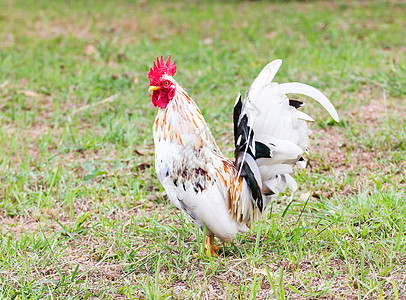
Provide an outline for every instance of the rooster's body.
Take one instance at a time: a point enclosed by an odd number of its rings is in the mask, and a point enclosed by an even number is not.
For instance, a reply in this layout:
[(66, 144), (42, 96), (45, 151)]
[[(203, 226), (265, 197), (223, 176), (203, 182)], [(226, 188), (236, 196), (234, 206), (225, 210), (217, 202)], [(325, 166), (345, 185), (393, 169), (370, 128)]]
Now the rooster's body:
[(172, 77), (176, 70), (175, 64), (170, 64), (170, 57), (165, 64), (162, 59), (151, 69), (149, 76), (154, 105), (160, 107), (154, 124), (155, 162), (157, 175), (172, 203), (177, 207), (185, 211), (202, 229), (207, 228), (207, 245), (211, 253), (214, 253), (214, 235), (224, 241), (231, 241), (239, 231), (244, 231), (259, 218), (272, 199), (289, 187), (293, 192), (297, 186), (290, 174), (294, 165), (304, 167), (303, 153), (308, 149), (307, 122), (312, 120), (309, 116), (297, 110), (304, 103), (286, 98), (287, 93), (303, 94), (314, 98), (324, 106), (337, 122), (338, 116), (333, 106), (321, 92), (307, 85), (297, 83), (283, 84), (271, 83), (281, 64), (281, 60), (276, 60), (267, 65), (252, 84), (243, 103), (239, 94), (236, 99), (234, 114), (235, 160), (227, 159), (219, 150), (201, 113), (195, 103)]

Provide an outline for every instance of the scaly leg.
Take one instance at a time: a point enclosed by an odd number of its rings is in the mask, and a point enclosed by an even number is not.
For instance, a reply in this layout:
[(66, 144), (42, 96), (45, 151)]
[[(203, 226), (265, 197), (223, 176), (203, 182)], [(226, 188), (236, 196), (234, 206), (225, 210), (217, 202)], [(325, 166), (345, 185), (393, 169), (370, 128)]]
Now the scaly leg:
[(205, 248), (207, 255), (210, 251), (211, 256), (216, 256), (218, 255), (214, 252), (220, 249), (218, 248), (220, 247), (215, 246), (214, 238), (214, 234), (210, 234), (212, 235), (206, 236), (205, 243)]

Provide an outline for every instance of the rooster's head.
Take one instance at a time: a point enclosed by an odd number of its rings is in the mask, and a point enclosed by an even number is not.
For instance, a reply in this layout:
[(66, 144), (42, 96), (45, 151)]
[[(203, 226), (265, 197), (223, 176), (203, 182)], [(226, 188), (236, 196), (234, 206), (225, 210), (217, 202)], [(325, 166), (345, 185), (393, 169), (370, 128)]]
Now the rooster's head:
[(176, 72), (176, 66), (174, 60), (172, 64), (170, 61), (170, 54), (165, 64), (162, 55), (160, 59), (157, 56), (157, 61), (154, 65), (150, 70), (148, 77), (150, 81), (150, 86), (149, 91), (153, 91), (152, 98), (152, 102), (155, 107), (157, 106), (164, 109), (173, 98), (175, 94), (176, 87), (174, 79), (172, 77)]

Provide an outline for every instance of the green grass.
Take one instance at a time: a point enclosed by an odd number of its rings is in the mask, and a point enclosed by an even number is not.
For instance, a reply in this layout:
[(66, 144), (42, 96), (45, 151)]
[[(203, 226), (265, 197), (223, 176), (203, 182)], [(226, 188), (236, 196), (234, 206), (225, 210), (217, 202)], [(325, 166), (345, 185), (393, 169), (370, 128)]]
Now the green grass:
[[(105, 1), (24, 1), (0, 0), (0, 223), (0, 299), (189, 299), (193, 298), (254, 299), (404, 299), (406, 295), (406, 163), (406, 129), (404, 120), (406, 75), (406, 5), (400, 1), (338, 1), (211, 2)], [(256, 75), (266, 63), (278, 57), (285, 61), (276, 77), (277, 82), (300, 81), (319, 87), (334, 103), (343, 121), (333, 124), (319, 105), (310, 102), (304, 109), (317, 121), (313, 124), (308, 168), (295, 174), (300, 191), (281, 197), (248, 234), (239, 236), (233, 243), (224, 245), (218, 257), (204, 257), (201, 244), (203, 234), (169, 203), (155, 175), (152, 125), (156, 112), (150, 101), (147, 72), (156, 56), (170, 54), (178, 63), (177, 79), (199, 105), (219, 145), (228, 155), (232, 155), (232, 108), (237, 91), (245, 92)]]

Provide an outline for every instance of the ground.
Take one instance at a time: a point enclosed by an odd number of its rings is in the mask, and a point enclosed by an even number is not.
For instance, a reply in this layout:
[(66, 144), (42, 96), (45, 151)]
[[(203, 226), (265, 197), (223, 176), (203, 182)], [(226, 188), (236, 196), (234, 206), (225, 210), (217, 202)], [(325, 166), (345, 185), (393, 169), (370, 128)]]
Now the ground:
[[(217, 2), (103, 1), (34, 1), (0, 0), (0, 223), (0, 297), (6, 299), (167, 299), (171, 298), (232, 299), (406, 299), (406, 240), (405, 233), (406, 207), (406, 126), (404, 121), (406, 74), (406, 4), (402, 1), (237, 1)], [(178, 62), (177, 79), (199, 105), (221, 149), (229, 156), (233, 154), (232, 109), (237, 91), (245, 92), (264, 64), (276, 58), (283, 58), (283, 64), (275, 79), (279, 82), (299, 81), (313, 85), (323, 91), (335, 105), (341, 118), (337, 125), (315, 101), (297, 96), (308, 104), (303, 109), (313, 118), (307, 169), (294, 173), (300, 189), (294, 194), (287, 193), (278, 199), (248, 234), (241, 234), (232, 244), (224, 244), (217, 257), (203, 256), (202, 235), (168, 200), (154, 172), (152, 126), (156, 111), (151, 102), (147, 72), (156, 56), (169, 54)]]

